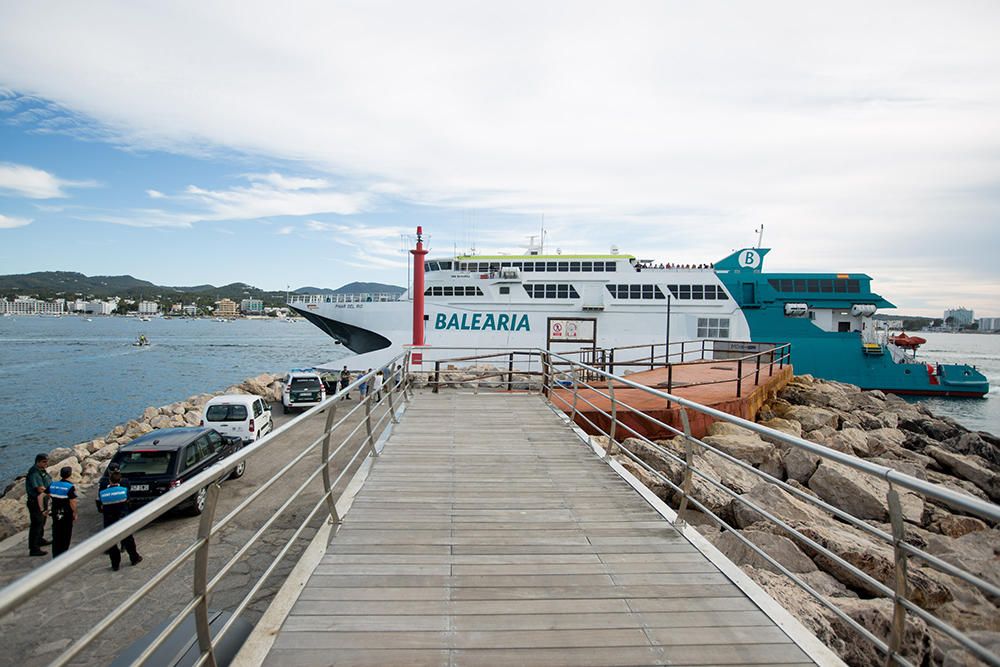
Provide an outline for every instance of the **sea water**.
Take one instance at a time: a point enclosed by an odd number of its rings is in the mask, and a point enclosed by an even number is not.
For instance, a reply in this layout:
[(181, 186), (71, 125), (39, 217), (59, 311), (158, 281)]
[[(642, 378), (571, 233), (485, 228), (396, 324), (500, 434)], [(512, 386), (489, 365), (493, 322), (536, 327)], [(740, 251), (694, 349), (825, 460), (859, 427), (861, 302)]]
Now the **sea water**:
[[(0, 317), (0, 405), (5, 406), (0, 419), (0, 483), (28, 470), (34, 454), (104, 436), (117, 424), (138, 417), (147, 406), (165, 405), (199, 393), (216, 391), (263, 372), (284, 372), (293, 367), (307, 367), (337, 360), (350, 353), (305, 321), (257, 320), (218, 321), (155, 318), (145, 323), (134, 317), (60, 317)], [(923, 399), (935, 414), (952, 416), (968, 428), (1000, 434), (1000, 335), (924, 333), (928, 341), (919, 354), (930, 361), (974, 364), (990, 379), (991, 389), (987, 399)], [(132, 345), (142, 333), (152, 342), (147, 348)]]
[[(145, 408), (179, 401), (198, 393), (218, 391), (262, 372), (282, 373), (293, 367), (309, 367), (345, 357), (349, 352), (308, 322), (271, 319), (226, 321), (154, 318), (144, 322), (134, 317), (57, 317), (0, 317), (0, 405), (4, 406), (0, 420), (0, 484), (30, 468), (34, 454), (104, 436), (117, 424), (139, 417)], [(152, 343), (145, 348), (132, 345), (142, 333)]]

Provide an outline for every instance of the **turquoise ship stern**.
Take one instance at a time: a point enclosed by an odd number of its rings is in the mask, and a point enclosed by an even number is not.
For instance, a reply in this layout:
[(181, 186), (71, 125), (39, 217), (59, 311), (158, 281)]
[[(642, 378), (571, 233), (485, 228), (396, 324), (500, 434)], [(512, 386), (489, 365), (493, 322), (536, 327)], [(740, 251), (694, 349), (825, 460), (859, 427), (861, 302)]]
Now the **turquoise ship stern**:
[(871, 317), (878, 308), (894, 308), (892, 304), (870, 290), (871, 277), (864, 274), (769, 274), (762, 271), (763, 259), (769, 249), (743, 249), (716, 263), (716, 272), (742, 310), (754, 341), (780, 341), (792, 344), (792, 362), (795, 372), (898, 394), (964, 397), (982, 397), (989, 392), (989, 380), (973, 366), (959, 364), (939, 364), (918, 359), (895, 347), (884, 330)]

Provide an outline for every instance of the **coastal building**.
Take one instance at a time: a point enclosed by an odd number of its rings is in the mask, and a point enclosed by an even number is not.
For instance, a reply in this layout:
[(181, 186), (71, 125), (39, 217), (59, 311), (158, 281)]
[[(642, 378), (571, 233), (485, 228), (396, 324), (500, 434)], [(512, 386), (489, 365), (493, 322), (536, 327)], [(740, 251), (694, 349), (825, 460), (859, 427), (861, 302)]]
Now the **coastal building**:
[(980, 318), (978, 321), (980, 331), (1000, 331), (1000, 317), (989, 317), (985, 318)]
[(943, 318), (945, 325), (957, 328), (968, 326), (972, 324), (974, 320), (974, 312), (970, 309), (962, 307), (945, 310)]
[(64, 299), (57, 299), (50, 301), (46, 301), (24, 296), (19, 296), (11, 301), (4, 300), (3, 312), (18, 315), (59, 314), (63, 314), (66, 310), (66, 303)]
[(215, 314), (217, 317), (228, 318), (235, 318), (238, 314), (238, 304), (227, 297), (215, 302)]
[(115, 311), (117, 304), (113, 301), (96, 301), (86, 302), (83, 312), (87, 314), (100, 315), (110, 315)]
[(141, 315), (151, 315), (159, 313), (159, 306), (157, 302), (141, 300), (138, 305), (138, 313)]
[(264, 305), (263, 301), (259, 299), (248, 298), (242, 300), (240, 304), (240, 310), (243, 314), (254, 315), (262, 315), (264, 312)]
[(82, 313), (86, 310), (87, 302), (83, 299), (78, 298), (72, 301), (67, 301), (66, 306), (67, 312), (74, 313)]
[(185, 316), (193, 317), (197, 317), (199, 313), (196, 304), (192, 303), (182, 307), (182, 311)]

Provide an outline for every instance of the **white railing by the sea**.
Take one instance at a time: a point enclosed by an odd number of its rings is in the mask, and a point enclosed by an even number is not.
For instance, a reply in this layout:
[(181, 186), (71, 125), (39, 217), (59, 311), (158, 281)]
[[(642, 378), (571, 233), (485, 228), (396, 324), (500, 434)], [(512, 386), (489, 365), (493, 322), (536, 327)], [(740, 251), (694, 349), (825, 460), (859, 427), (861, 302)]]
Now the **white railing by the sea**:
[(330, 294), (297, 294), (289, 296), (288, 303), (293, 304), (346, 303), (373, 302), (392, 302), (400, 300), (401, 294), (388, 293), (382, 292), (375, 292), (371, 293), (352, 293)]

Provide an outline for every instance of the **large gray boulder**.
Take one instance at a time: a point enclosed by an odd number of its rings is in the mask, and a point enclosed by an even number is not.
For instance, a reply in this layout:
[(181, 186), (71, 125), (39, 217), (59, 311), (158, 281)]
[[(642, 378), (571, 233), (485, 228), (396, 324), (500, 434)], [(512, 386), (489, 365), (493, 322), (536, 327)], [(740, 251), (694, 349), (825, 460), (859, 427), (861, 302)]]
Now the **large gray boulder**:
[(779, 392), (779, 396), (794, 405), (827, 407), (839, 410), (849, 411), (852, 405), (847, 393), (842, 386), (836, 384), (824, 382), (817, 382), (810, 384), (801, 383), (797, 377)]
[(994, 502), (1000, 502), (1000, 475), (991, 470), (987, 461), (975, 455), (962, 455), (949, 452), (937, 447), (928, 447), (923, 452), (935, 459), (942, 468), (951, 473), (974, 484), (985, 493)]
[(783, 415), (785, 419), (794, 420), (800, 424), (804, 432), (814, 431), (824, 426), (830, 427), (834, 429), (839, 425), (839, 418), (835, 412), (819, 407), (815, 407), (804, 405), (792, 405)]
[[(819, 569), (811, 559), (803, 553), (793, 541), (784, 536), (759, 530), (745, 529), (737, 532), (790, 571), (797, 573), (813, 572)], [(732, 531), (725, 531), (713, 540), (714, 545), (735, 563), (778, 573), (778, 569), (763, 557), (737, 537)]]
[(50, 451), (47, 456), (50, 463), (62, 460), (70, 456), (74, 456), (75, 454), (73, 449), (66, 447), (57, 447)]
[(734, 457), (749, 463), (755, 466), (760, 465), (774, 448), (774, 445), (765, 442), (752, 432), (746, 431), (746, 434), (726, 434), (705, 436), (702, 441)]
[[(860, 519), (886, 521), (889, 516), (887, 503), (888, 483), (876, 477), (835, 462), (823, 460), (808, 482), (809, 488), (816, 492), (818, 496), (830, 504)], [(923, 516), (924, 504), (922, 498), (914, 493), (901, 490), (899, 494), (904, 520), (920, 525)]]
[(797, 481), (805, 485), (813, 474), (822, 459), (819, 455), (800, 448), (791, 448), (784, 454), (784, 462), (787, 479)]
[(4, 497), (0, 499), (0, 540), (7, 538), (27, 528), (29, 524), (29, 517), (26, 503), (23, 498), (17, 499)]
[(906, 435), (899, 429), (881, 428), (869, 431), (866, 435), (867, 439), (868, 455), (874, 456), (878, 456), (893, 450), (901, 449), (906, 441)]

